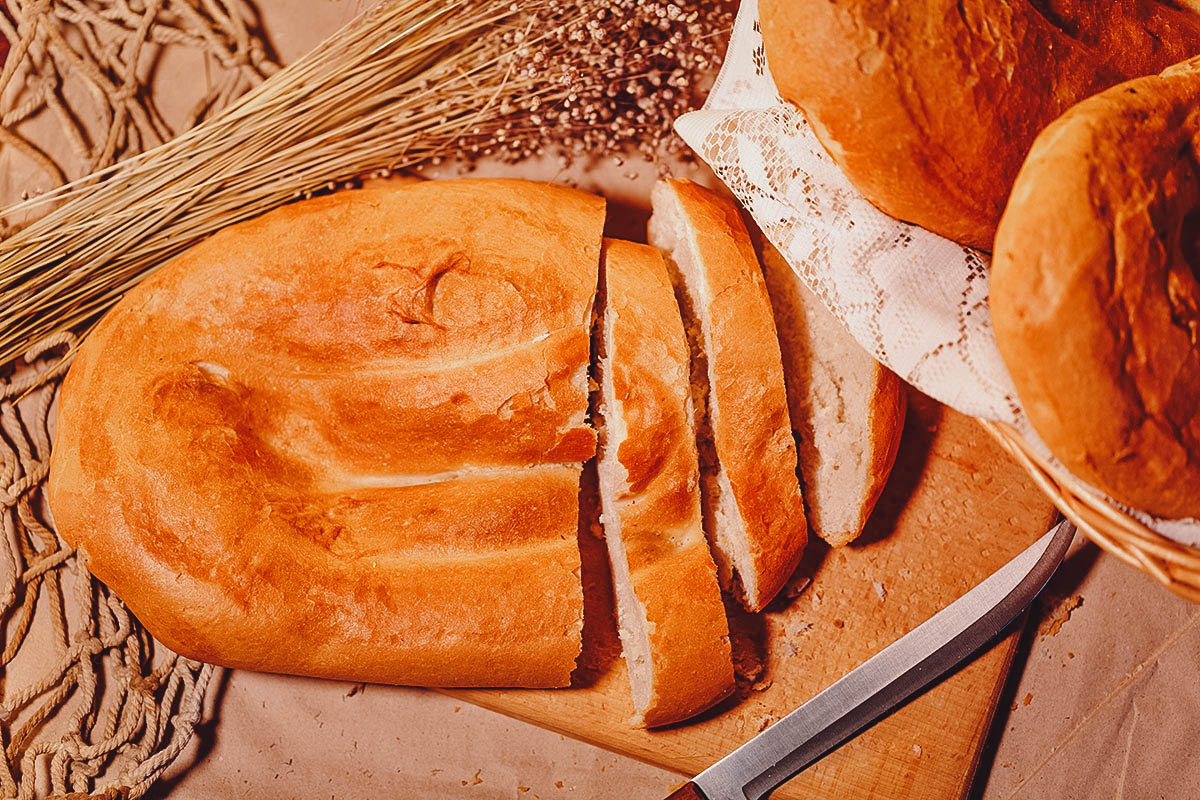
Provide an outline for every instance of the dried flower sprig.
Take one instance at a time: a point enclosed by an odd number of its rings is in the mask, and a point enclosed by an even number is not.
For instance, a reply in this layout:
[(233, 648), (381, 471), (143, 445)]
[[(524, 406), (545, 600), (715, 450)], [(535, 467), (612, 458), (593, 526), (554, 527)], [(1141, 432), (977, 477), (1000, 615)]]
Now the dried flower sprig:
[(556, 148), (571, 156), (606, 154), (631, 146), (648, 158), (679, 151), (684, 145), (672, 132), (673, 119), (697, 105), (720, 61), (737, 4), (725, 2), (686, 2), (623, 0), (593, 0), (573, 3), (582, 12), (578, 18), (551, 29), (543, 41), (531, 45), (523, 42), (521, 33), (505, 32), (505, 43), (512, 47), (519, 70), (534, 78), (539, 75), (557, 78), (565, 87), (553, 104), (543, 98), (515, 96), (499, 107), (506, 120), (485, 142), (462, 142), (486, 154), (497, 153), (508, 160), (518, 160)]
[[(267, 80), (221, 114), (153, 150), (6, 211), (7, 219), (36, 218), (0, 241), (0, 365), (42, 337), (88, 323), (151, 270), (204, 235), (314, 190), (356, 176), (450, 157), (488, 155), (517, 159), (558, 144), (575, 153), (608, 152), (632, 142), (647, 153), (668, 143), (671, 119), (696, 98), (695, 72), (715, 64), (731, 14), (728, 6), (613, 0), (390, 0), (334, 35), (306, 57)], [(38, 218), (36, 213), (56, 203), (58, 207)]]

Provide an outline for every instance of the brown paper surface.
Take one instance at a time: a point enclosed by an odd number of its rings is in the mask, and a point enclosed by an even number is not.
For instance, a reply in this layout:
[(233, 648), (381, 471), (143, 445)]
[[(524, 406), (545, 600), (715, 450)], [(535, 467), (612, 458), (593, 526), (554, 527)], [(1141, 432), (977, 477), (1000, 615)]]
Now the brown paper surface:
[[(159, 797), (353, 798), (371, 796), (463, 798), (652, 798), (666, 795), (679, 776), (429, 691), (331, 682), (227, 671), (208, 698), (207, 723), (150, 796)], [(1014, 665), (972, 796), (992, 800), (1073, 800), (1077, 798), (1182, 798), (1199, 796), (1200, 684), (1195, 680), (1200, 642), (1200, 610), (1087, 544), (1076, 547), (1035, 612)], [(644, 204), (656, 169), (645, 163), (576, 165), (566, 172), (549, 160), (518, 169), (523, 177), (573, 181), (606, 195), (617, 214), (610, 233), (629, 235), (645, 222)], [(268, 36), (282, 62), (290, 62), (369, 4), (366, 0), (257, 0)], [(0, 198), (9, 203), (34, 186), (25, 164), (0, 152)], [(165, 57), (158, 78), (165, 86), (195, 74), (195, 65)]]

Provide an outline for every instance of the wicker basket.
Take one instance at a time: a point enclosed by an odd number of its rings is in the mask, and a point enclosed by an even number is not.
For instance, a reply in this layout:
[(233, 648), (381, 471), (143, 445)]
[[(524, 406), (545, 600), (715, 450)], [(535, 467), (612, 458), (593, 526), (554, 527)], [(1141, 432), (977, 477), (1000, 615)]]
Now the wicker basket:
[(1029, 446), (1010, 425), (979, 419), (983, 426), (1033, 477), (1037, 483), (1065, 516), (1100, 547), (1136, 568), (1150, 575), (1174, 593), (1200, 604), (1200, 550), (1167, 538), (1109, 504), (1088, 490), (1082, 482), (1061, 468), (1049, 463)]

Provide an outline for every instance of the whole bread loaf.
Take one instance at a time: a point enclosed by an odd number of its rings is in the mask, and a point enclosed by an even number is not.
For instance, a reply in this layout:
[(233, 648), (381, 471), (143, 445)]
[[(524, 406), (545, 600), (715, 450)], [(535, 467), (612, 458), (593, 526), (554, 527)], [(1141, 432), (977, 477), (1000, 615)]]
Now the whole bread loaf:
[(62, 389), (48, 492), (54, 523), (93, 573), (116, 592), (155, 636), (185, 656), (228, 666), (352, 680), (429, 685), (567, 685), (581, 646), (582, 603), (577, 527), (580, 464), (595, 453), (595, 435), (586, 423), (590, 325), (604, 219), (604, 200), (570, 189), (523, 181), (461, 180), (348, 192), (301, 202), (224, 230), (178, 257), (126, 295), (81, 347)]
[(823, 145), (859, 190), (884, 212), (967, 245), (989, 250), (1012, 183), (1031, 144), (1040, 131), (1073, 104), (1122, 80), (1154, 73), (1200, 51), (1200, 18), (1194, 4), (1135, 0), (1020, 0), (1014, 3), (997, 0), (760, 0), (760, 16), (768, 66), (783, 96), (801, 109)]
[(1200, 59), (1194, 59), (1162, 73), (1121, 84), (1075, 106), (1038, 137), (1018, 177), (997, 235), (989, 295), (997, 342), (1032, 424), (1053, 453), (1074, 473), (1126, 504), (1166, 517), (1200, 517), (1200, 187)]

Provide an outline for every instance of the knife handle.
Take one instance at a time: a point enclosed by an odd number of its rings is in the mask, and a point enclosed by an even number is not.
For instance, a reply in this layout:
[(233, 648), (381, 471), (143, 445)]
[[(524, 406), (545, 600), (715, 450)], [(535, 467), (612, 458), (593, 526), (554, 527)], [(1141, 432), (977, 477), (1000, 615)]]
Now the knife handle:
[(680, 786), (665, 799), (667, 800), (709, 800), (694, 782), (688, 781)]

